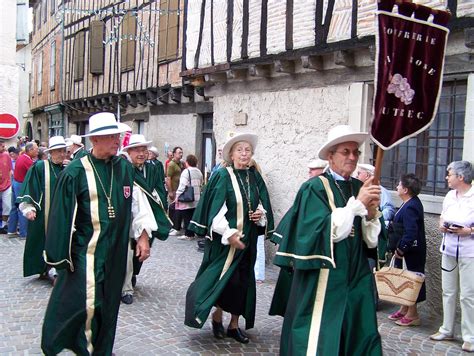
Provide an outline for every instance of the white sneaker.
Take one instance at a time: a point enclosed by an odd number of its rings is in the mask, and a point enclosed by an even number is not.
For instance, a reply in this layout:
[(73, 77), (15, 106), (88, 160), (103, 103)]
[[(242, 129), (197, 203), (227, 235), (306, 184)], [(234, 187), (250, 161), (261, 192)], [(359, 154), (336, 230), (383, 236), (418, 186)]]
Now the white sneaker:
[(176, 236), (181, 234), (180, 231), (174, 230), (176, 229), (171, 229), (169, 233), (169, 236)]
[(445, 341), (449, 340), (453, 340), (453, 336), (448, 334), (440, 333), (442, 332), (437, 332), (437, 333), (430, 335), (430, 339), (436, 341), (441, 341), (445, 340)]
[(462, 350), (468, 352), (474, 352), (474, 344), (466, 341), (462, 344)]

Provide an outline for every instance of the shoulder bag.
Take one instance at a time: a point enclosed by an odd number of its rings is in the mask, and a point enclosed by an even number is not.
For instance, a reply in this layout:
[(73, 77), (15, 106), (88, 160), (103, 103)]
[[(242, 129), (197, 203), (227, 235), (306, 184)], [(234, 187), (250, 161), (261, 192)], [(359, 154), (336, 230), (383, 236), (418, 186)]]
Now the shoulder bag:
[(191, 176), (189, 168), (188, 167), (189, 181), (189, 185), (186, 186), (185, 189), (181, 195), (179, 195), (178, 200), (180, 202), (194, 202), (195, 199), (194, 194), (194, 188), (192, 187)]

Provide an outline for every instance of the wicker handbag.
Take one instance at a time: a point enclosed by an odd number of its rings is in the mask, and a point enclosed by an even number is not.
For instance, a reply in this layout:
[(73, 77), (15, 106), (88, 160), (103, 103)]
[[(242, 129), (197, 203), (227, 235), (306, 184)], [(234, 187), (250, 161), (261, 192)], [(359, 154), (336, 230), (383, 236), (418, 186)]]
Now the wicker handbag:
[(395, 257), (392, 257), (389, 267), (384, 267), (379, 270), (374, 272), (378, 294), (380, 299), (400, 305), (411, 306), (415, 304), (419, 293), (425, 278), (424, 274), (407, 270), (405, 261), (403, 258), (403, 269), (401, 269), (394, 267)]

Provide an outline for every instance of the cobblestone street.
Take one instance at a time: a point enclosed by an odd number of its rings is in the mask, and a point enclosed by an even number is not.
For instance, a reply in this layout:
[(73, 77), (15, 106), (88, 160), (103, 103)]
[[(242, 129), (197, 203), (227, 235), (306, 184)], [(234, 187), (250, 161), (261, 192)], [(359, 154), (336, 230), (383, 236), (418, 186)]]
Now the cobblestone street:
[[(213, 338), (210, 328), (210, 322), (201, 330), (185, 327), (183, 323), (185, 291), (195, 276), (202, 255), (196, 251), (196, 242), (181, 241), (171, 236), (167, 242), (156, 241), (152, 249), (152, 256), (144, 265), (138, 280), (133, 305), (121, 305), (114, 351), (117, 355), (212, 355), (216, 354), (251, 355), (278, 355), (279, 338), (282, 320), (278, 317), (271, 317), (267, 314), (276, 279), (277, 269), (267, 265), (267, 277), (266, 282), (257, 286), (257, 308), (256, 327), (249, 331), (251, 342), (244, 346), (230, 339), (218, 340)], [(42, 320), (51, 288), (47, 281), (22, 277), (22, 260), (24, 241), (0, 234), (1, 268), (4, 271), (0, 297), (0, 355), (19, 355), (40, 354), (40, 339)], [(461, 355), (461, 341), (447, 342), (432, 342), (427, 336), (436, 331), (439, 321), (422, 318), (423, 326), (415, 328), (406, 328), (400, 327), (389, 321), (385, 316), (395, 308), (387, 304), (382, 304), (378, 315), (385, 355)]]

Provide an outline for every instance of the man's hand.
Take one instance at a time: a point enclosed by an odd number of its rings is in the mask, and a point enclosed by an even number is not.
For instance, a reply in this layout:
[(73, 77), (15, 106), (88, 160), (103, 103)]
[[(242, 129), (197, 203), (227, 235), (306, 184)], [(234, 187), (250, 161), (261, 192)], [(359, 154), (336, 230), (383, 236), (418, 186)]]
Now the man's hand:
[(256, 223), (260, 220), (263, 214), (263, 212), (257, 209), (255, 212), (249, 212), (249, 216), (250, 220)]
[(36, 218), (36, 211), (32, 210), (33, 211), (29, 211), (26, 215), (26, 218), (31, 221), (34, 221)]
[(150, 248), (149, 239), (147, 234), (145, 230), (143, 230), (143, 231), (137, 242), (136, 249), (136, 255), (139, 259), (140, 262), (142, 262), (149, 258), (150, 254)]
[(170, 199), (170, 201), (174, 201), (176, 196), (176, 192), (169, 192), (168, 195)]
[(245, 244), (240, 241), (240, 233), (236, 232), (238, 233), (233, 234), (228, 240), (230, 245), (235, 248), (241, 250), (245, 248)]
[(381, 189), (379, 185), (372, 185), (374, 177), (372, 177), (365, 181), (358, 194), (357, 199), (362, 202), (364, 206), (368, 209), (369, 213), (369, 218), (371, 214), (380, 204), (380, 199)]

